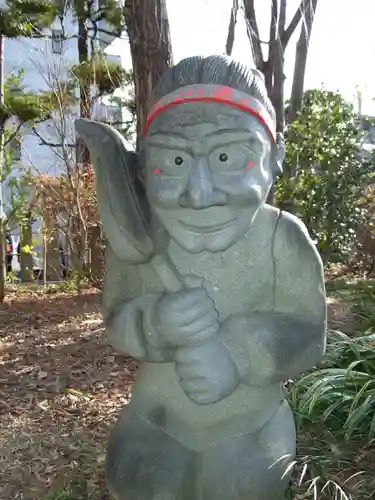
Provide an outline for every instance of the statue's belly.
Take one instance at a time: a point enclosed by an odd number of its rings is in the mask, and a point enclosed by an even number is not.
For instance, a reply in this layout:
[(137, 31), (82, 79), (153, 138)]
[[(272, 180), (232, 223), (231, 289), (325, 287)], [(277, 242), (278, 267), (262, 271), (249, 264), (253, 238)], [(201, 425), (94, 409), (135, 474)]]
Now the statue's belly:
[(167, 433), (175, 437), (190, 449), (200, 450), (220, 440), (257, 431), (275, 414), (285, 396), (280, 385), (272, 386), (258, 389), (240, 385), (232, 395), (217, 403), (209, 405), (198, 405), (194, 403), (185, 395), (178, 382), (173, 363), (144, 363), (140, 369), (134, 386), (131, 407), (146, 419), (165, 429)]
[[(280, 385), (263, 388), (256, 388), (240, 385), (232, 395), (217, 403), (203, 406), (195, 404), (185, 395), (178, 382), (173, 363), (143, 363), (140, 369), (134, 386), (131, 407), (146, 419), (165, 429), (167, 433), (175, 437), (190, 449), (198, 450), (211, 445), (219, 440), (258, 431), (275, 414), (284, 398), (284, 394)], [(215, 254), (207, 252), (193, 255), (183, 250), (172, 240), (168, 249), (169, 255), (181, 275), (195, 275), (204, 279), (203, 285), (214, 301), (222, 322), (233, 314), (272, 310), (273, 306), (273, 267), (269, 235), (262, 233), (251, 232), (251, 239), (246, 237), (228, 250)]]
[(271, 310), (273, 306), (273, 270), (271, 248), (263, 245), (256, 246), (252, 240), (245, 239), (223, 252), (214, 254), (207, 252), (193, 255), (185, 251), (172, 241), (168, 250), (169, 255), (179, 271), (183, 275), (193, 274), (203, 278), (203, 285), (207, 290), (210, 296), (214, 300), (222, 321), (234, 314), (251, 312), (257, 310)]

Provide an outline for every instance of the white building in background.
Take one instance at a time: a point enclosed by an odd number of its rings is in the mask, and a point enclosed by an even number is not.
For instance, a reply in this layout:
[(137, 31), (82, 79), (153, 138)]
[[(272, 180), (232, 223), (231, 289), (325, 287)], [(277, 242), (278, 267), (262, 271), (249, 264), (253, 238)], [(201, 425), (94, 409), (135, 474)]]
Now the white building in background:
[[(67, 80), (70, 68), (78, 62), (77, 24), (72, 13), (67, 12), (63, 19), (56, 19), (51, 28), (45, 30), (45, 37), (35, 38), (4, 39), (4, 72), (6, 76), (23, 72), (22, 83), (26, 89), (34, 91), (49, 91), (55, 86), (57, 82)], [(40, 138), (31, 130), (25, 128), (21, 131), (20, 140), (12, 145), (14, 156), (13, 175), (25, 168), (31, 168), (34, 172), (55, 176), (66, 169), (62, 157), (62, 151), (43, 144)], [(109, 34), (111, 27), (101, 20), (98, 24), (105, 32), (98, 31), (96, 39), (96, 50), (100, 51), (108, 61), (112, 61), (123, 66), (122, 60), (127, 48), (127, 41), (115, 37)], [(128, 118), (125, 111), (111, 102), (110, 96), (103, 96), (94, 102), (91, 118), (116, 123)], [(72, 148), (75, 155), (75, 142), (74, 119), (79, 116), (79, 106), (78, 104), (67, 111), (64, 135), (65, 148)], [(38, 125), (37, 130), (46, 142), (53, 144), (61, 144), (62, 133), (57, 131), (56, 125), (60, 120), (58, 118)], [(5, 182), (3, 186), (3, 196), (5, 213), (9, 207), (10, 191)], [(15, 226), (11, 230), (15, 250), (19, 242), (19, 229)], [(40, 227), (40, 221), (35, 221), (33, 225), (33, 233), (37, 241)], [(117, 89), (114, 95), (125, 95), (126, 89)], [(8, 125), (16, 126), (16, 122)], [(36, 252), (40, 253), (40, 249), (36, 248)]]
[(361, 127), (365, 135), (362, 144), (363, 156), (367, 158), (374, 154), (375, 148), (375, 117), (362, 115), (361, 118)]
[[(56, 82), (68, 79), (68, 69), (78, 62), (77, 33), (77, 24), (71, 14), (67, 13), (62, 22), (56, 20), (49, 30), (45, 30), (46, 37), (34, 39), (23, 38), (15, 39), (6, 39), (4, 45), (4, 65), (5, 75), (17, 74), (18, 71), (23, 70), (23, 86), (33, 91), (50, 91)], [(24, 165), (34, 166), (38, 171), (52, 175), (60, 171), (59, 159), (50, 147), (41, 145), (40, 141), (31, 131), (23, 130), (21, 141), (20, 162)], [(105, 58), (121, 65), (122, 61), (117, 40), (114, 36), (110, 37), (107, 33), (98, 32), (97, 39), (97, 49), (103, 52)], [(108, 97), (104, 97), (94, 103), (92, 119), (110, 119), (111, 115), (117, 121), (122, 111), (110, 105)], [(45, 123), (41, 129), (42, 135), (48, 140), (47, 133), (52, 142), (57, 143), (57, 137), (52, 123)], [(79, 109), (77, 105), (77, 109), (71, 109), (69, 113), (70, 117), (78, 116)], [(74, 140), (73, 127), (66, 132)], [(102, 26), (107, 32), (111, 27)], [(61, 38), (65, 35), (65, 39)]]

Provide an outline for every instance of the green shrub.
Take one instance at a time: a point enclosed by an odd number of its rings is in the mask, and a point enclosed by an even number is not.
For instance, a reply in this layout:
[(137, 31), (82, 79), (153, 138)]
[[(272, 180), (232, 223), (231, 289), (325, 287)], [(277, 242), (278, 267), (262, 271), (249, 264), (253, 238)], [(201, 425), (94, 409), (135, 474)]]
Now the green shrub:
[(359, 125), (359, 120), (352, 107), (339, 94), (322, 90), (305, 91), (303, 111), (295, 122), (289, 126), (286, 135), (285, 175), (278, 181), (276, 193), (278, 206), (293, 212), (303, 220), (316, 243), (324, 262), (347, 260), (352, 250), (355, 233), (359, 225), (366, 222), (367, 210), (358, 203), (372, 177), (373, 163), (371, 159), (364, 159), (361, 155), (361, 143), (363, 135)]

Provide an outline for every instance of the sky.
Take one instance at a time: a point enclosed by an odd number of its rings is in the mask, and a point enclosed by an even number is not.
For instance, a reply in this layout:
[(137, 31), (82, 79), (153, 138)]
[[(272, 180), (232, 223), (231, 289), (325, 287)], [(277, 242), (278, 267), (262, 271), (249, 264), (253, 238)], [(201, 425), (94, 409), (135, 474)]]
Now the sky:
[[(306, 89), (319, 87), (322, 83), (327, 90), (338, 90), (346, 98), (356, 104), (356, 87), (361, 90), (363, 97), (363, 113), (375, 114), (375, 37), (375, 0), (319, 0), (308, 57), (305, 85)], [(224, 53), (230, 12), (232, 0), (167, 0), (167, 5), (175, 63), (186, 56)], [(252, 58), (244, 21), (241, 15), (236, 31), (233, 57), (252, 66)], [(255, 0), (257, 18), (261, 40), (267, 40), (271, 0)], [(286, 78), (286, 97), (290, 92), (294, 64), (295, 44), (300, 33), (296, 32), (286, 52), (285, 72)], [(301, 0), (288, 0), (287, 21), (292, 17)], [(131, 67), (129, 50), (122, 45), (121, 51), (126, 67)]]

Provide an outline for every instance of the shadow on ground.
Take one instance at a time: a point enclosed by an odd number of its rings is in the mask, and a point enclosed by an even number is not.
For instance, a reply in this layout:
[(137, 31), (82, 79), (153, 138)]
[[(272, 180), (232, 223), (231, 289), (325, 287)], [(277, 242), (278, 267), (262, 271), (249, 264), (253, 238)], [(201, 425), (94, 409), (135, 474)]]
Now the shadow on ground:
[[(58, 293), (52, 296), (34, 291), (10, 294), (0, 311), (0, 482), (1, 500), (21, 499), (28, 500), (54, 498), (53, 491), (61, 490), (66, 484), (78, 483), (83, 499), (104, 500), (108, 498), (103, 475), (103, 466), (108, 432), (118, 412), (130, 400), (131, 386), (136, 370), (136, 363), (129, 358), (117, 355), (103, 343), (103, 328), (99, 308), (99, 295), (90, 291), (76, 297), (70, 293)], [(79, 500), (78, 495), (64, 498)]]

